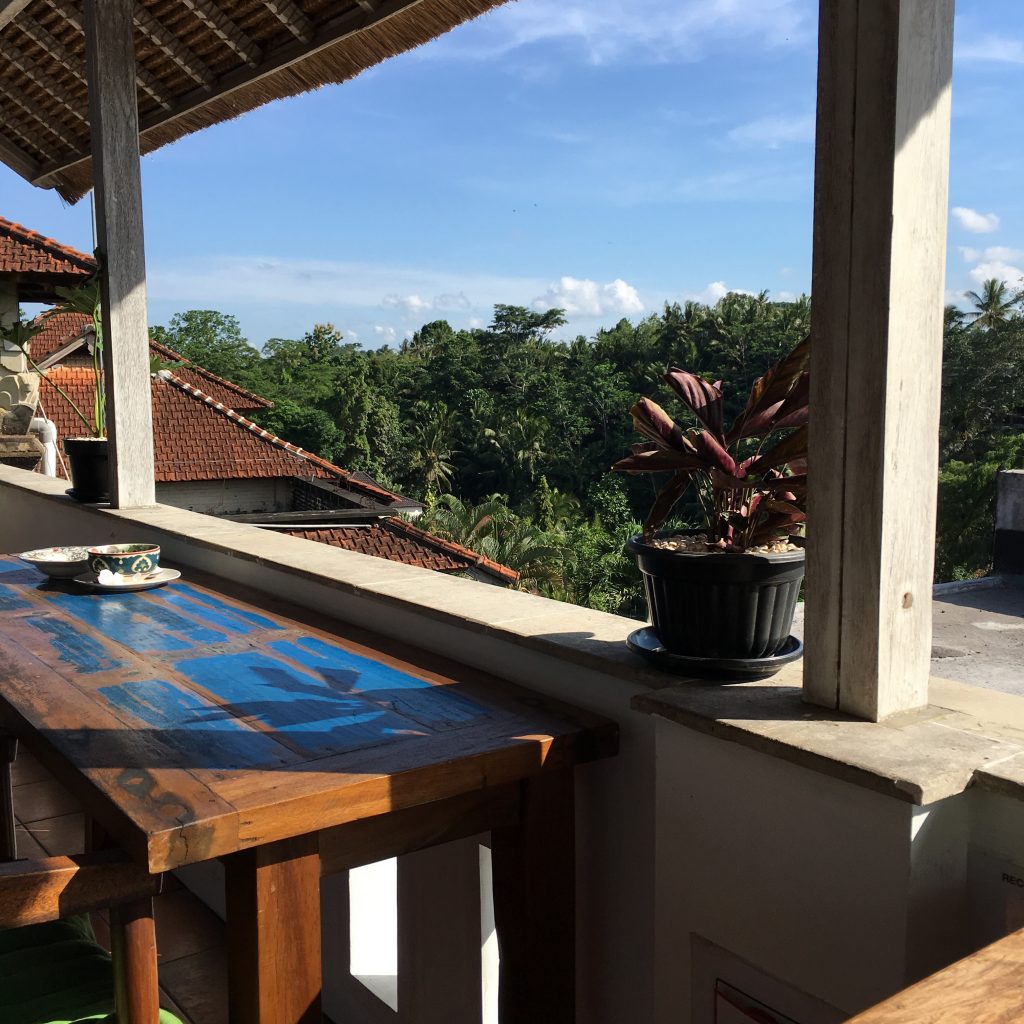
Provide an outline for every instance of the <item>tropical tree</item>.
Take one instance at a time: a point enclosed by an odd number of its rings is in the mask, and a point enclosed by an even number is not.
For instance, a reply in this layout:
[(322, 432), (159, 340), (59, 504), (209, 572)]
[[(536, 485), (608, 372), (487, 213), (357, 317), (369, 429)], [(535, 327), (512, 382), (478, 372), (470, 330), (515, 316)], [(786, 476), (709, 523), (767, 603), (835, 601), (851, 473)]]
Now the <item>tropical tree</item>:
[(980, 292), (968, 291), (965, 296), (974, 306), (972, 323), (976, 327), (983, 329), (991, 329), (1007, 323), (1021, 299), (1020, 293), (1011, 293), (1005, 281), (992, 278), (983, 282)]

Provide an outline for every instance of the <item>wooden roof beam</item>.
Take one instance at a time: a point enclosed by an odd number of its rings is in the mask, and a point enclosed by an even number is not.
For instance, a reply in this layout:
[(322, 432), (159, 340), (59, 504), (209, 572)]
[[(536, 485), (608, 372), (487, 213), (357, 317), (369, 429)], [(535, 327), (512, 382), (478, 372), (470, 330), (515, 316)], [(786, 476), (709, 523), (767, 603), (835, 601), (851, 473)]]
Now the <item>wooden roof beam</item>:
[(39, 174), (40, 168), (39, 163), (9, 139), (0, 134), (0, 158), (17, 172), (30, 181)]
[(262, 49), (210, 0), (181, 0), (182, 5), (194, 13), (198, 19), (217, 35), (219, 39), (251, 67), (256, 67), (262, 57)]
[(23, 51), (9, 42), (5, 42), (4, 55), (10, 63), (27, 75), (33, 82), (67, 110), (76, 119), (87, 125), (89, 120), (78, 111), (79, 100), (51, 75), (42, 69)]
[(263, 0), (265, 7), (272, 12), (297, 39), (308, 44), (314, 37), (314, 28), (312, 22), (291, 0)]
[(187, 47), (183, 44), (141, 5), (135, 4), (133, 11), (133, 20), (136, 27), (147, 36), (190, 77), (206, 90), (211, 89), (216, 79), (212, 71)]
[(70, 50), (66, 47), (34, 19), (24, 14), (14, 20), (15, 26), (39, 46), (63, 64), (66, 69), (84, 84), (86, 79), (83, 59), (72, 54)]
[(31, 0), (0, 0), (0, 28), (2, 28), (10, 22), (16, 17), (27, 7)]
[[(7, 136), (16, 136), (24, 143), (43, 154), (47, 160), (57, 159), (55, 154), (40, 143), (37, 138), (32, 137), (13, 125), (7, 120), (0, 120), (0, 128)], [(23, 149), (8, 138), (6, 147), (0, 147), (0, 153), (6, 154), (10, 152), (16, 159), (19, 155), (22, 160), (38, 167), (38, 163), (30, 157)], [(6, 141), (0, 135), (0, 143)]]
[(60, 140), (70, 151), (75, 152), (80, 149), (83, 141), (67, 124), (53, 117), (53, 115), (19, 91), (9, 88), (4, 81), (0, 81), (0, 92), (6, 99), (20, 107), (27, 114), (39, 123), (41, 128)]
[[(166, 111), (172, 107), (158, 79), (145, 69), (137, 64), (136, 69), (136, 80), (139, 87)], [(84, 28), (80, 12), (67, 0), (46, 0), (47, 4), (69, 24), (84, 36)]]
[[(239, 67), (222, 76), (211, 91), (196, 89), (182, 97), (173, 107), (162, 112), (154, 112), (140, 119), (140, 130), (143, 138), (149, 132), (204, 105), (214, 99), (223, 98), (262, 79), (286, 68), (336, 43), (402, 11), (416, 6), (422, 0), (382, 0), (371, 14), (361, 9), (349, 12), (323, 24), (308, 45), (294, 40), (266, 53), (262, 62), (257, 68)], [(61, 173), (89, 159), (88, 151), (81, 151), (65, 159), (47, 164), (31, 179), (33, 184), (43, 187), (52, 187), (54, 175)], [(46, 0), (52, 5), (62, 0)]]

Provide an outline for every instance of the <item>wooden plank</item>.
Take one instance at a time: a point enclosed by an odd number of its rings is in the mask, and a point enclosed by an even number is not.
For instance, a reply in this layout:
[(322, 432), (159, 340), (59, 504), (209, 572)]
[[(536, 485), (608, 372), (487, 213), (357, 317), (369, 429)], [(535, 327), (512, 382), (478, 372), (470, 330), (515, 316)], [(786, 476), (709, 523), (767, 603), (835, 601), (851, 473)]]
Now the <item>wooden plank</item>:
[(111, 500), (115, 509), (154, 505), (155, 491), (147, 308), (133, 24), (134, 0), (84, 0), (84, 26), (85, 30), (98, 247), (103, 262), (104, 362), (108, 438), (110, 447)]
[(849, 271), (852, 206), (853, 135), (856, 75), (856, 27), (858, 0), (834, 0), (820, 4), (813, 234), (811, 384), (809, 435), (808, 520), (815, 525), (806, 545), (805, 651), (803, 689), (806, 700), (828, 707), (838, 707), (844, 479), (841, 471), (814, 472), (813, 466), (839, 467), (845, 456), (846, 366), (849, 328)]
[(93, 911), (119, 903), (129, 902), (158, 894), (161, 888), (161, 876), (149, 874), (146, 869), (116, 849), (95, 854), (50, 858), (40, 861), (16, 861), (0, 865), (0, 920), (4, 927), (15, 927), (55, 920), (68, 915)]
[(228, 917), (230, 1016), (232, 1024), (318, 1024), (321, 1020), (321, 976), (320, 871), (316, 835), (271, 844), (225, 858), (227, 913)]
[(323, 876), (476, 835), (494, 828), (511, 826), (518, 821), (519, 785), (514, 784), (459, 795), (449, 799), (360, 820), (322, 831), (320, 837), (321, 872)]
[(8, 650), (2, 698), (13, 727), (41, 762), (65, 785), (124, 847), (155, 871), (205, 857), (206, 844), (216, 841), (218, 848), (237, 842), (237, 813), (185, 770), (165, 767), (171, 752), (159, 735), (129, 728), (88, 695), (65, 681), (22, 650)]
[(0, 30), (10, 22), (28, 6), (31, 0), (0, 0)]
[(876, 1006), (850, 1019), (848, 1024), (999, 1024), (1018, 1024), (1024, 1017), (1024, 931), (1018, 931), (923, 980)]
[(113, 960), (116, 1016), (118, 1024), (159, 1024), (160, 1013), (156, 939), (152, 898), (145, 898), (111, 908), (110, 916), (111, 950)]
[(537, 777), (522, 783), (521, 821), (516, 827), (495, 830), (491, 842), (495, 917), (500, 955), (499, 1018), (503, 1024), (561, 1024), (575, 1020), (575, 864), (574, 785), (572, 769), (555, 774)]
[(25, 151), (7, 138), (0, 137), (0, 159), (6, 164), (23, 177), (31, 181), (38, 176), (40, 164)]
[(814, 286), (810, 467), (814, 474), (809, 491), (808, 617), (805, 692), (809, 700), (873, 720), (926, 703), (930, 658), (930, 596), (933, 560), (948, 166), (953, 0), (827, 0), (822, 5), (819, 78), (819, 134), (816, 170)]
[(0, 861), (14, 860), (18, 858), (17, 846), (18, 842), (17, 823), (15, 813), (13, 787), (13, 764), (17, 756), (18, 746), (16, 737), (0, 730), (0, 831)]

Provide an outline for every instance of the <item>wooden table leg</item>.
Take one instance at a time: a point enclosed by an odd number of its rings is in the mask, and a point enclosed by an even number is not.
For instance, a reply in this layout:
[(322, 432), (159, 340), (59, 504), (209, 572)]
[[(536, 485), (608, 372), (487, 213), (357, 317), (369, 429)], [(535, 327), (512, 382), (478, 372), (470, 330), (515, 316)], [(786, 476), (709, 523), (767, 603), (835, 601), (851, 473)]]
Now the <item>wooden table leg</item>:
[(13, 764), (16, 759), (18, 746), (16, 737), (0, 729), (0, 829), (0, 861), (10, 861), (17, 860), (17, 837), (13, 795), (13, 780), (12, 776)]
[(316, 834), (264, 845), (225, 858), (229, 965), (230, 1024), (321, 1024), (321, 975), (320, 868)]
[(492, 862), (495, 915), (500, 957), (499, 996), (499, 1018), (502, 1024), (571, 1024), (575, 1019), (575, 892), (573, 771), (569, 769), (539, 775), (522, 783), (520, 824), (494, 830), (492, 837)]
[(152, 898), (110, 908), (110, 925), (115, 981), (115, 1003), (117, 1024), (158, 1024), (160, 1010), (155, 927)]

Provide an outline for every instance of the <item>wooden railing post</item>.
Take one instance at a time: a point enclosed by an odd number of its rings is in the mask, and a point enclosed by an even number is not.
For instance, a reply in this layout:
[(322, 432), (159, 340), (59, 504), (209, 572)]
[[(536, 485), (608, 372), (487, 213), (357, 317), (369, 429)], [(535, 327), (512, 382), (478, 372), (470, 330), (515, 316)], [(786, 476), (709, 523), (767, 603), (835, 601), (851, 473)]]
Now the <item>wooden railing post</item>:
[(807, 700), (873, 720), (926, 703), (931, 643), (931, 589), (934, 555), (948, 179), (953, 0), (821, 0), (814, 224), (808, 561), (804, 690)]
[(104, 358), (107, 433), (110, 447), (111, 497), (114, 507), (137, 507), (155, 504), (155, 492), (147, 310), (133, 20), (135, 0), (84, 0), (84, 19), (98, 247), (106, 270), (103, 276)]

